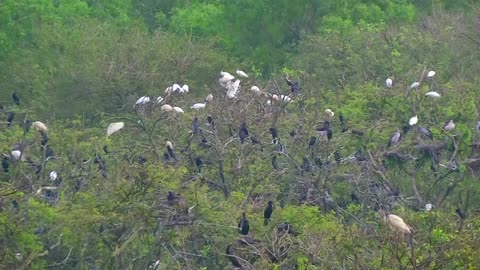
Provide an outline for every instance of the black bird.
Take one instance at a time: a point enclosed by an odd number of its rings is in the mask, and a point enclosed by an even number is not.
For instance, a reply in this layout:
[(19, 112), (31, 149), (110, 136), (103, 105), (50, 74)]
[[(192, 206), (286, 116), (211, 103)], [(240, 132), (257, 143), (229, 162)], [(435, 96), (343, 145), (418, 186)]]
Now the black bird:
[(32, 126), (33, 122), (31, 120), (27, 119), (24, 124), (24, 135), (28, 133), (31, 126)]
[(289, 134), (293, 139), (296, 135), (296, 130), (294, 129), (290, 131)]
[(13, 92), (12, 94), (12, 98), (14, 102), (16, 105), (20, 105), (20, 99), (16, 92)]
[(283, 223), (277, 226), (277, 234), (278, 232), (281, 236), (285, 234), (286, 233), (290, 234), (294, 236), (295, 236), (299, 235), (298, 231), (292, 225), (288, 223)]
[(404, 134), (408, 134), (406, 133), (410, 130), (411, 126), (407, 123), (408, 124), (404, 125), (402, 129), (403, 133)]
[(200, 125), (199, 121), (197, 117), (195, 117), (192, 122), (192, 132), (195, 136), (196, 135), (200, 133)]
[(311, 162), (307, 159), (309, 158), (304, 157), (301, 165), (301, 174), (302, 176), (304, 171), (309, 172), (311, 171)]
[(351, 193), (351, 198), (352, 202), (359, 202), (359, 198), (355, 192), (353, 190)]
[(269, 130), (272, 136), (272, 143), (274, 144), (278, 144), (279, 142), (278, 130), (274, 127), (270, 128)]
[(433, 135), (432, 133), (429, 129), (425, 127), (419, 126), (418, 129), (419, 133), (431, 139), (432, 141), (433, 139)]
[(334, 158), (337, 164), (340, 163), (341, 159), (341, 156), (339, 151), (338, 150), (334, 152)]
[(45, 149), (45, 157), (48, 158), (53, 158), (55, 155), (53, 149), (49, 146), (51, 145), (47, 145)]
[(4, 157), (2, 161), (2, 167), (4, 172), (7, 173), (9, 172), (9, 162), (7, 157)]
[(170, 161), (170, 156), (168, 152), (164, 152), (163, 156), (163, 160), (166, 162)]
[(226, 250), (226, 253), (228, 258), (234, 267), (241, 269), (243, 269), (243, 268), (240, 262), (237, 257), (234, 253), (233, 250), (232, 245), (229, 245)]
[(366, 159), (365, 155), (362, 151), (358, 150), (355, 154), (356, 155), (354, 155), (357, 161), (366, 161)]
[(317, 138), (314, 136), (312, 136), (309, 141), (308, 145), (308, 149), (309, 148), (313, 147), (316, 143), (317, 142)]
[(207, 116), (207, 121), (212, 128), (214, 128), (215, 124), (212, 116)]
[(173, 144), (169, 141), (166, 142), (167, 151), (169, 155), (169, 156), (175, 160), (177, 160), (175, 153), (173, 149)]
[[(348, 131), (348, 128), (344, 127), (342, 127), (342, 131), (340, 132), (344, 133)], [(362, 135), (363, 135), (363, 134), (362, 133)]]
[(464, 212), (461, 208), (457, 208), (456, 211), (456, 212), (461, 219), (463, 220), (467, 217), (466, 216)]
[(272, 165), (275, 170), (279, 170), (278, 160), (276, 155), (275, 154), (272, 158)]
[(46, 146), (48, 142), (49, 139), (45, 131), (40, 130), (39, 133), (41, 134), (42, 138), (41, 144), (42, 146)]
[(290, 86), (291, 92), (291, 93), (295, 95), (299, 94), (299, 93), (301, 89), (300, 83), (297, 81), (295, 81), (289, 80), (288, 76), (286, 76), (286, 80), (288, 85)]
[(246, 123), (242, 123), (240, 126), (239, 135), (241, 143), (242, 144), (243, 144), (245, 140), (249, 135), (248, 129), (246, 125)]
[(195, 161), (196, 166), (197, 166), (199, 174), (201, 172), (201, 168), (203, 164), (203, 160), (201, 156), (196, 156)]
[(315, 165), (319, 167), (320, 167), (324, 164), (323, 163), (320, 157), (316, 157), (314, 160)]
[(257, 144), (262, 145), (261, 141), (257, 136), (253, 135), (251, 136), (250, 137), (250, 138), (252, 142), (252, 144)]
[(273, 203), (272, 201), (268, 201), (268, 206), (265, 208), (264, 213), (264, 225), (267, 225), (270, 220), (273, 210)]
[(344, 117), (342, 113), (340, 113), (339, 116), (339, 120), (342, 125), (345, 125)]
[(10, 127), (14, 119), (15, 115), (15, 113), (13, 112), (8, 112), (7, 117), (7, 123), (8, 121), (7, 127)]
[(105, 154), (109, 154), (110, 152), (106, 144), (105, 146), (104, 144), (103, 148), (102, 148)]
[(238, 225), (239, 232), (243, 235), (248, 235), (249, 229), (250, 229), (249, 224), (249, 222), (246, 217), (246, 213), (244, 212), (243, 211), (242, 217), (239, 222)]
[(353, 129), (351, 130), (352, 134), (359, 136), (363, 136), (364, 135), (364, 131), (359, 129)]

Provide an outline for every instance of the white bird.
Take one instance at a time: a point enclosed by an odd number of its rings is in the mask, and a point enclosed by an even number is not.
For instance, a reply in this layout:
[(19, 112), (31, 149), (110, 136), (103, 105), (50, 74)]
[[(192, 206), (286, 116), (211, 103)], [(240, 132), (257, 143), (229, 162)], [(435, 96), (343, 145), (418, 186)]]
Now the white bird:
[(427, 211), (431, 211), (432, 207), (432, 204), (431, 203), (427, 203), (425, 206), (425, 210)]
[(415, 82), (411, 84), (410, 89), (416, 88), (421, 84), (419, 82), (415, 81)]
[(56, 171), (51, 171), (49, 175), (51, 181), (55, 181), (57, 179), (58, 175)]
[(330, 109), (325, 109), (324, 114), (325, 112), (325, 115), (331, 118), (335, 117), (334, 116), (334, 112)]
[(271, 100), (274, 101), (279, 101), (280, 99), (278, 95), (274, 94), (271, 96)]
[(211, 102), (213, 100), (213, 96), (210, 92), (210, 95), (209, 93), (205, 99), (206, 102)]
[(149, 102), (150, 102), (150, 97), (147, 96), (143, 96), (141, 97), (136, 101), (135, 105), (143, 105)]
[(387, 78), (385, 82), (387, 88), (391, 88), (393, 84), (393, 82), (391, 78)]
[(48, 131), (48, 130), (47, 126), (43, 123), (39, 121), (35, 121), (34, 123), (33, 121), (33, 126), (34, 126), (36, 130), (41, 131)]
[(173, 111), (173, 107), (171, 105), (165, 104), (161, 106), (161, 110), (167, 112), (169, 112)]
[(226, 87), (227, 85), (227, 92), (226, 94), (228, 98), (235, 98), (238, 94), (238, 92), (240, 88), (240, 80), (237, 79), (233, 84), (231, 81), (227, 82)]
[(411, 231), (410, 227), (406, 224), (402, 218), (396, 215), (390, 214), (389, 214), (385, 217), (390, 227), (400, 231), (404, 233), (410, 234), (411, 232)]
[(179, 107), (175, 107), (177, 106), (173, 107), (173, 111), (176, 113), (182, 113), (183, 115), (184, 111), (184, 110)]
[(287, 103), (293, 102), (292, 101), (292, 100), (289, 96), (285, 95), (280, 95), (280, 100), (282, 100), (282, 102)]
[(455, 124), (453, 120), (449, 120), (444, 126), (443, 129), (446, 131), (450, 131), (454, 129), (455, 128)]
[(240, 76), (241, 77), (248, 78), (248, 76), (244, 71), (237, 69), (236, 72), (236, 74)]
[(433, 71), (429, 71), (427, 75), (428, 78), (431, 78), (435, 76), (436, 72), (432, 70)]
[(434, 91), (429, 91), (431, 92), (428, 92), (424, 95), (426, 96), (434, 98), (440, 97), (442, 95), (440, 94), (439, 93)]
[(164, 100), (164, 98), (160, 96), (158, 97), (157, 98), (157, 103), (162, 103)]
[(256, 93), (260, 92), (260, 90), (258, 86), (252, 86), (250, 90)]
[(182, 89), (182, 87), (178, 84), (174, 83), (176, 84), (173, 84), (172, 89), (173, 92), (181, 91)]
[(197, 110), (202, 109), (204, 109), (206, 106), (206, 102), (202, 103), (196, 103), (194, 104), (189, 108)]
[(11, 151), (11, 157), (15, 160), (19, 160), (22, 154), (23, 153), (19, 150), (15, 150)]
[(418, 123), (418, 117), (416, 114), (414, 117), (410, 118), (409, 122), (408, 122), (410, 126), (412, 126)]
[(124, 122), (117, 122), (115, 123), (110, 123), (107, 129), (107, 136), (109, 136), (116, 132), (120, 130), (124, 127)]
[(231, 79), (229, 80), (233, 80), (234, 78), (234, 76), (227, 72), (221, 71), (220, 73), (222, 77), (226, 77)]
[(173, 88), (174, 87), (170, 86), (169, 87), (168, 86), (164, 92), (166, 95), (170, 95), (173, 90)]
[(186, 85), (183, 85), (180, 91), (180, 93), (188, 93), (189, 91), (189, 86), (185, 84)]

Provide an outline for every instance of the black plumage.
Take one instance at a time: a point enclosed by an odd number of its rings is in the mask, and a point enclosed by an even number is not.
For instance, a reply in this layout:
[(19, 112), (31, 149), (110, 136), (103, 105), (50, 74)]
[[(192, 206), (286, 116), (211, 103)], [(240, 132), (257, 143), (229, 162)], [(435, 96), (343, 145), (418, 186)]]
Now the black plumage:
[(309, 148), (313, 147), (316, 143), (317, 142), (317, 138), (314, 136), (312, 136), (309, 141), (308, 146)]
[(147, 161), (148, 160), (144, 157), (143, 156), (139, 156), (138, 159), (139, 164), (143, 166)]
[(195, 163), (198, 169), (198, 172), (201, 172), (201, 168), (203, 164), (203, 158), (200, 156), (196, 156), (195, 161)]
[(411, 127), (408, 123), (402, 127), (402, 131), (404, 135), (407, 134), (408, 130), (409, 131)]
[(351, 193), (351, 198), (352, 202), (359, 202), (359, 198), (355, 192), (353, 190)]
[(167, 151), (170, 157), (174, 159), (175, 160), (177, 160), (176, 155), (171, 144), (172, 143), (167, 142)]
[(275, 170), (279, 170), (278, 159), (276, 155), (275, 154), (272, 158), (272, 166)]
[(239, 222), (238, 224), (238, 228), (239, 232), (243, 235), (248, 235), (250, 227), (249, 226), (249, 222), (246, 217), (246, 213), (244, 212), (242, 215), (242, 217)]
[(418, 129), (419, 133), (431, 139), (432, 141), (433, 139), (433, 135), (432, 133), (429, 129), (425, 127), (419, 126)]
[(264, 211), (264, 225), (267, 225), (270, 220), (271, 216), (273, 212), (273, 203), (272, 201), (268, 201), (268, 204)]
[(319, 167), (320, 167), (324, 164), (323, 163), (320, 157), (315, 157), (314, 162), (315, 165)]
[(104, 144), (103, 148), (102, 148), (105, 154), (109, 154), (110, 152), (106, 144), (105, 146)]
[(192, 122), (192, 132), (195, 136), (196, 135), (200, 133), (200, 125), (199, 121), (197, 117), (194, 117), (193, 121)]
[(277, 226), (277, 232), (279, 235), (283, 235), (286, 233), (290, 234), (291, 235), (295, 236), (299, 235), (299, 233), (291, 224), (287, 223), (283, 223)]
[(28, 133), (33, 123), (31, 120), (27, 119), (24, 123), (24, 127), (23, 125), (24, 131), (24, 135)]
[(229, 245), (226, 250), (226, 253), (228, 258), (234, 267), (241, 269), (243, 269), (241, 264), (237, 257), (234, 253), (233, 250), (232, 245)]
[(212, 128), (214, 128), (215, 125), (214, 120), (212, 116), (207, 116), (207, 121)]
[(304, 171), (309, 172), (311, 171), (311, 162), (307, 159), (309, 158), (304, 157), (301, 165), (301, 174), (302, 176)]
[(239, 135), (241, 143), (242, 144), (244, 143), (245, 139), (249, 136), (249, 132), (245, 122), (240, 125)]
[(40, 133), (42, 137), (41, 144), (42, 146), (46, 146), (49, 140), (49, 139), (45, 131), (41, 130), (38, 132)]
[(301, 87), (299, 82), (298, 81), (290, 80), (287, 75), (286, 80), (287, 84), (290, 86), (291, 92), (292, 94), (297, 95), (301, 91)]
[(13, 92), (12, 94), (12, 98), (14, 102), (16, 105), (20, 105), (20, 99), (16, 92)]
[(4, 157), (2, 161), (2, 167), (4, 172), (7, 173), (9, 172), (9, 162), (7, 157)]
[(45, 149), (45, 157), (48, 158), (53, 158), (55, 155), (53, 149), (49, 146), (51, 145), (47, 145)]
[(277, 144), (279, 143), (279, 139), (278, 132), (277, 128), (273, 127), (269, 129), (270, 132), (272, 136), (272, 142), (273, 144)]
[(341, 156), (339, 151), (338, 150), (334, 152), (334, 158), (337, 164), (341, 162)]
[(14, 119), (15, 115), (15, 113), (13, 112), (8, 112), (7, 115), (7, 123), (8, 121), (7, 127), (10, 127)]
[(456, 211), (456, 212), (461, 219), (463, 220), (467, 217), (466, 216), (464, 212), (461, 208), (457, 208)]
[(344, 117), (342, 113), (340, 113), (339, 116), (339, 120), (342, 125), (345, 125), (345, 122)]

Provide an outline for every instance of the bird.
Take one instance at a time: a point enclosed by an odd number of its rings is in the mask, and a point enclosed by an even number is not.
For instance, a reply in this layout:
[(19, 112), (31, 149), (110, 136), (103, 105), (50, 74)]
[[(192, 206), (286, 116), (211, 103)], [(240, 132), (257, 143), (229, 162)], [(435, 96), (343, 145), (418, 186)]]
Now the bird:
[(427, 77), (429, 78), (433, 78), (435, 76), (436, 72), (432, 70), (428, 72)]
[(393, 82), (391, 78), (387, 78), (385, 82), (385, 84), (387, 88), (391, 88), (393, 84)]
[(47, 126), (43, 123), (39, 121), (35, 121), (34, 123), (33, 121), (33, 127), (38, 131), (48, 131), (48, 130)]
[(225, 84), (231, 81), (236, 78), (234, 76), (227, 72), (221, 71), (221, 77), (219, 79), (219, 83), (224, 86), (225, 86)]
[(196, 156), (195, 161), (196, 166), (197, 166), (199, 174), (201, 172), (201, 168), (203, 164), (203, 160), (201, 156)]
[(248, 78), (248, 76), (244, 71), (237, 69), (236, 72), (237, 75), (241, 77)]
[(278, 99), (282, 101), (282, 103), (287, 104), (293, 101), (292, 98), (286, 95), (280, 95)]
[(189, 86), (186, 84), (185, 84), (181, 87), (180, 92), (181, 93), (188, 93), (189, 91)]
[(196, 135), (200, 133), (200, 125), (199, 121), (197, 117), (194, 117), (194, 118), (192, 122), (192, 134)]
[(59, 174), (55, 171), (51, 171), (49, 175), (49, 177), (51, 181), (55, 181), (57, 179), (58, 175)]
[(12, 150), (10, 154), (13, 160), (19, 160), (21, 158), (22, 152), (19, 150)]
[(135, 105), (144, 105), (148, 103), (149, 101), (150, 103), (150, 97), (146, 96), (143, 96), (139, 98), (135, 103)]
[(203, 103), (196, 103), (194, 104), (189, 108), (197, 110), (203, 109), (205, 108), (207, 103), (205, 102)]
[(407, 123), (411, 126), (412, 126), (418, 123), (418, 117), (416, 114), (414, 117), (410, 118), (409, 122)]
[(432, 204), (431, 203), (427, 203), (425, 206), (425, 210), (427, 211), (431, 211), (432, 207)]
[(398, 144), (401, 135), (399, 129), (396, 130), (398, 131), (396, 131), (391, 135), (388, 143), (388, 147), (390, 147), (390, 146)]
[(173, 149), (173, 144), (169, 141), (167, 141), (166, 144), (168, 155), (175, 160), (177, 160), (176, 156)]
[(160, 96), (158, 97), (157, 98), (157, 103), (162, 103), (164, 100), (164, 98)]
[(419, 87), (420, 83), (416, 81), (412, 83), (410, 87), (410, 89), (416, 88)]
[(160, 111), (168, 112), (172, 112), (174, 110), (172, 106), (167, 104), (163, 104), (165, 105), (162, 105), (160, 109), (162, 110)]
[(210, 95), (209, 93), (205, 99), (205, 102), (212, 102), (213, 100), (213, 96), (210, 92)]
[(279, 170), (278, 159), (276, 155), (272, 156), (272, 166), (274, 169), (275, 170)]
[(240, 126), (239, 132), (239, 136), (240, 138), (241, 144), (243, 144), (245, 140), (249, 135), (249, 133), (248, 129), (246, 125), (246, 123), (242, 123)]
[(440, 93), (433, 91), (429, 91), (431, 92), (427, 92), (425, 95), (425, 96), (433, 98), (436, 98), (441, 96), (441, 94), (438, 94)]
[(24, 124), (24, 135), (28, 133), (33, 123), (31, 120), (27, 119)]
[(465, 213), (461, 208), (457, 208), (456, 211), (456, 212), (461, 219), (464, 220), (466, 217)]
[(419, 126), (418, 129), (419, 133), (431, 139), (432, 141), (433, 139), (433, 135), (432, 133), (429, 129), (425, 127)]
[(277, 226), (277, 232), (279, 235), (283, 235), (286, 233), (290, 234), (291, 235), (295, 236), (299, 235), (298, 231), (292, 225), (288, 223), (282, 223)]
[(55, 158), (55, 155), (53, 149), (49, 146), (51, 145), (46, 145), (45, 150), (45, 158)]
[(15, 115), (15, 113), (13, 112), (8, 112), (7, 117), (7, 123), (8, 121), (7, 127), (10, 127), (14, 119)]
[(269, 130), (272, 136), (272, 142), (273, 144), (277, 144), (279, 143), (279, 139), (278, 132), (277, 128), (273, 127), (272, 126)]
[(171, 91), (174, 92), (178, 92), (182, 91), (182, 88), (179, 84), (175, 83), (174, 83), (171, 88)]
[(264, 225), (267, 225), (270, 220), (273, 210), (273, 203), (272, 201), (268, 201), (268, 204), (264, 211)]
[(387, 214), (385, 217), (386, 222), (388, 223), (391, 228), (398, 230), (404, 233), (410, 234), (412, 232), (411, 231), (410, 227), (406, 224), (402, 218), (396, 215), (392, 214)]
[(8, 157), (4, 157), (2, 160), (2, 167), (4, 172), (7, 173), (9, 172), (9, 164)]
[(447, 121), (443, 128), (446, 131), (451, 131), (455, 128), (455, 124), (453, 120), (448, 120), (450, 121)]
[(317, 141), (317, 137), (313, 136), (309, 139), (308, 148), (309, 148), (313, 147), (316, 143)]
[(108, 127), (107, 128), (107, 136), (109, 136), (118, 131), (124, 128), (124, 122), (116, 122), (114, 123), (110, 123)]
[(20, 105), (20, 99), (16, 92), (13, 92), (12, 94), (12, 98), (14, 102), (16, 105)]
[(352, 191), (350, 196), (353, 203), (354, 202), (359, 202), (360, 200), (360, 199), (357, 194), (353, 191)]
[(304, 172), (310, 172), (312, 167), (311, 164), (311, 162), (307, 159), (309, 158), (303, 157), (301, 167), (300, 165), (301, 170), (301, 174), (302, 176)]
[(344, 117), (342, 113), (340, 113), (339, 116), (339, 120), (342, 125), (345, 125), (345, 121)]
[(325, 112), (325, 115), (331, 118), (335, 117), (334, 116), (334, 112), (330, 109), (325, 109), (324, 114)]
[(235, 82), (228, 81), (226, 84), (227, 93), (226, 94), (228, 98), (233, 98), (237, 97), (239, 89), (240, 89), (240, 80), (237, 79)]
[(174, 112), (176, 113), (183, 114), (184, 112), (184, 110), (182, 108), (174, 106), (173, 109)]
[(259, 93), (260, 92), (260, 88), (257, 86), (253, 86), (249, 89), (252, 91), (256, 93)]
[(299, 94), (300, 90), (301, 92), (301, 87), (299, 82), (297, 81), (293, 81), (288, 78), (288, 74), (285, 78), (287, 82), (291, 89), (291, 93), (295, 95)]
[(341, 155), (339, 151), (337, 149), (334, 153), (334, 158), (337, 164), (339, 164), (341, 161)]
[(209, 125), (213, 128), (214, 128), (215, 124), (213, 117), (209, 115), (208, 117), (207, 115), (207, 121)]
[(238, 224), (238, 228), (239, 232), (243, 235), (248, 235), (250, 227), (249, 224), (249, 222), (246, 217), (246, 213), (244, 211), (242, 214), (242, 218), (240, 220)]
[(234, 253), (233, 251), (232, 244), (227, 247), (226, 252), (228, 258), (232, 264), (232, 266), (236, 268), (243, 269), (243, 268), (240, 262), (237, 257)]

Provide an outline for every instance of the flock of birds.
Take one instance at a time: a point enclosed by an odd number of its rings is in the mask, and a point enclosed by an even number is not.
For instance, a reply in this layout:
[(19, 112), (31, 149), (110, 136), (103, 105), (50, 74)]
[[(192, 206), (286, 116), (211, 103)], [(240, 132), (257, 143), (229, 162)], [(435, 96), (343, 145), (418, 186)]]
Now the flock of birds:
[[(292, 94), (286, 95), (278, 95), (262, 91), (258, 86), (253, 86), (249, 89), (254, 93), (267, 99), (266, 104), (271, 105), (276, 102), (287, 104), (293, 102), (295, 97), (300, 93), (301, 87), (298, 81), (290, 80), (287, 75), (286, 80)], [(416, 125), (419, 133), (433, 140), (433, 134), (427, 127), (418, 125), (419, 121), (418, 115), (414, 115), (402, 128), (398, 128), (389, 138), (388, 147), (394, 146), (400, 143), (404, 135)], [(185, 112), (182, 108), (165, 103), (168, 97), (172, 95), (181, 95), (189, 93), (189, 86), (176, 83), (165, 90), (165, 98), (160, 96), (156, 98), (156, 102), (161, 105), (160, 110), (166, 113), (181, 114)], [(24, 134), (27, 134), (32, 126), (39, 132), (42, 139), (40, 143), (44, 154), (44, 160), (55, 158), (52, 148), (48, 145), (47, 127), (43, 122), (27, 120), (23, 123)], [(225, 96), (230, 99), (234, 99), (238, 97), (241, 81), (228, 72), (221, 71), (218, 80), (219, 85), (225, 90)], [(24, 155), (22, 145), (18, 145), (10, 154), (3, 154), (2, 166), (4, 173), (9, 173), (10, 162), (24, 161), (30, 163), (39, 173), (40, 165)], [(392, 228), (405, 234), (412, 235), (412, 228), (400, 217), (385, 211), (383, 215), (385, 220)], [(249, 133), (246, 123), (242, 123), (238, 130), (238, 136), (242, 145), (247, 139), (251, 139), (253, 144), (259, 143), (258, 139)], [(330, 122), (326, 120), (321, 127), (315, 128), (316, 134), (328, 140), (332, 139), (333, 133)], [(238, 225), (238, 230), (241, 235), (248, 236), (250, 229), (250, 224), (244, 211)], [(172, 142), (167, 141), (164, 156), (166, 160), (178, 160)], [(111, 136), (125, 127), (125, 122), (115, 122), (109, 124), (107, 128), (107, 136)], [(214, 96), (210, 93), (206, 97), (203, 102), (195, 103), (189, 108), (193, 110), (201, 110), (206, 108), (209, 103), (213, 101)], [(231, 244), (226, 249), (227, 255), (233, 266), (239, 268), (243, 268), (234, 252)], [(274, 208), (273, 201), (269, 201), (263, 213), (264, 225), (269, 224)], [(299, 235), (291, 224), (283, 223), (277, 226), (277, 230), (294, 235)], [(141, 107), (151, 102), (151, 97), (142, 95), (135, 103), (135, 107)], [(277, 129), (273, 127), (269, 129), (272, 136), (272, 144), (281, 146)], [(455, 122), (450, 118), (443, 127), (444, 132), (449, 132), (455, 129)], [(169, 192), (167, 196), (168, 202), (174, 203), (181, 199), (179, 195)], [(11, 126), (15, 117), (15, 112), (6, 112), (7, 127)], [(50, 180), (58, 183), (61, 179), (57, 171), (50, 171), (49, 176)], [(195, 135), (199, 129), (199, 122), (196, 116), (192, 123), (192, 131)], [(434, 91), (429, 91), (424, 95), (431, 98), (438, 98), (442, 95)], [(330, 109), (325, 109), (324, 113), (327, 118), (333, 118), (336, 114)], [(20, 99), (17, 93), (13, 93), (12, 98), (15, 105), (20, 105)], [(312, 136), (309, 141), (309, 148), (317, 144), (317, 136)], [(248, 78), (248, 74), (238, 69), (236, 73), (239, 78)], [(42, 187), (34, 194), (40, 194), (43, 190), (50, 191), (56, 189), (55, 187)], [(388, 77), (385, 82), (386, 88), (393, 88), (393, 80)], [(342, 126), (342, 132), (346, 132), (345, 121), (341, 113), (339, 119)], [(200, 171), (203, 161), (200, 157), (196, 157), (195, 162)], [(416, 81), (410, 85), (410, 90), (416, 89), (420, 86), (420, 82)], [(276, 156), (272, 156), (272, 166), (278, 169), (278, 162)], [(435, 75), (434, 70), (427, 73), (427, 79), (433, 79)], [(456, 213), (464, 220), (465, 213), (459, 208)], [(214, 125), (212, 117), (210, 115), (207, 119), (210, 125)], [(101, 157), (97, 156), (96, 160), (100, 167), (102, 163)], [(432, 204), (428, 204), (424, 207), (429, 212), (432, 208)], [(302, 169), (306, 170), (304, 164), (310, 162), (304, 158)], [(335, 161), (340, 159), (339, 153), (335, 152)], [(480, 121), (475, 128), (480, 132)], [(329, 198), (327, 191), (326, 197)]]

